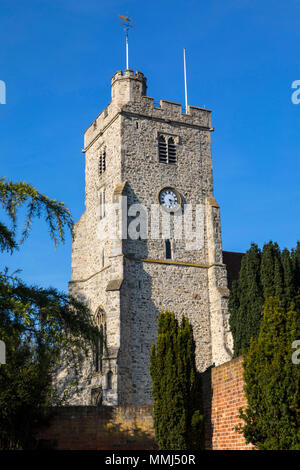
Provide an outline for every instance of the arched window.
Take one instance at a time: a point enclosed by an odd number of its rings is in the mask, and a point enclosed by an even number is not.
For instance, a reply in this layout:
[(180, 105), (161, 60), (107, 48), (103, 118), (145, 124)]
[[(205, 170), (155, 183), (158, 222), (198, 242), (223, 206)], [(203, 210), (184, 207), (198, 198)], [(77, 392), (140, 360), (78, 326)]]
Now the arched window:
[(168, 141), (168, 163), (171, 164), (176, 164), (176, 146), (173, 138), (171, 136)]
[(159, 135), (159, 140), (158, 144), (159, 148), (159, 162), (162, 163), (167, 163), (167, 147), (165, 137), (161, 135), (160, 137)]
[(104, 344), (106, 340), (106, 332), (105, 313), (103, 308), (99, 307), (96, 312), (95, 317), (95, 323), (99, 330), (99, 334), (96, 341), (94, 358), (95, 366), (95, 371), (98, 372), (102, 372), (102, 363), (104, 348)]
[(165, 242), (165, 253), (166, 259), (172, 259), (172, 256), (171, 243), (169, 239), (166, 239)]
[(107, 374), (107, 381), (106, 386), (107, 384), (107, 389), (110, 390), (112, 389), (112, 379), (113, 375), (112, 371), (109, 371)]

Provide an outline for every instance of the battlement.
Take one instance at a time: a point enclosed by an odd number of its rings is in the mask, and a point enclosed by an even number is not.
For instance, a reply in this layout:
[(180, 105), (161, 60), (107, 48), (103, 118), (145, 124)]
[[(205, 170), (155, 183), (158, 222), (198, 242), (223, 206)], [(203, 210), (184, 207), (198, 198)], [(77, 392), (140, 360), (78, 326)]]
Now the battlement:
[(147, 96), (143, 96), (142, 99), (147, 106), (157, 110), (161, 110), (172, 115), (177, 115), (181, 117), (188, 116), (199, 117), (203, 117), (203, 115), (211, 114), (211, 110), (205, 108), (193, 106), (188, 105), (187, 113), (183, 113), (182, 104), (180, 103), (167, 100), (160, 100), (158, 107), (153, 98)]
[(211, 112), (209, 109), (193, 106), (188, 106), (187, 113), (183, 112), (181, 103), (165, 100), (160, 100), (158, 106), (154, 99), (146, 95), (147, 87), (147, 80), (143, 73), (139, 71), (135, 71), (128, 69), (124, 71), (120, 70), (115, 73), (111, 79), (112, 102), (104, 109), (86, 131), (84, 145), (86, 148), (120, 111), (126, 114), (126, 112), (142, 116), (148, 116), (153, 119), (162, 119), (168, 121), (175, 121), (183, 124), (203, 127), (209, 130), (213, 130), (211, 126)]
[(135, 72), (131, 69), (127, 69), (123, 71), (121, 70), (117, 71), (113, 76), (111, 79), (111, 84), (113, 84), (116, 80), (120, 80), (124, 79), (129, 78), (137, 80), (144, 82), (146, 82), (146, 78), (142, 72), (138, 71)]
[(142, 72), (137, 71), (135, 74), (133, 70), (128, 69), (123, 72), (121, 70), (116, 72), (113, 76), (111, 80), (111, 85), (112, 101), (115, 105), (120, 106), (132, 101), (137, 101), (141, 99), (141, 97), (146, 95), (147, 90), (146, 79)]
[(183, 124), (197, 126), (205, 128), (209, 130), (213, 130), (211, 126), (211, 112), (209, 109), (192, 106), (188, 106), (188, 112), (184, 114), (181, 103), (165, 100), (159, 100), (159, 107), (152, 97), (142, 96), (140, 102), (130, 102), (121, 108), (126, 115), (126, 112), (144, 116), (148, 115), (152, 119), (156, 119), (168, 121), (173, 121), (179, 124)]

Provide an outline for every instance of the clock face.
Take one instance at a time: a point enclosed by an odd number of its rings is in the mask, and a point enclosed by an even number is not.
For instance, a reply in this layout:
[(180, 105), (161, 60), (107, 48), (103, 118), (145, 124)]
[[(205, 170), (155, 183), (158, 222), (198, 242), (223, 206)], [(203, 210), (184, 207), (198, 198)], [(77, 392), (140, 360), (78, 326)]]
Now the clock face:
[(178, 193), (174, 189), (170, 188), (165, 188), (160, 191), (159, 196), (159, 201), (162, 207), (167, 210), (171, 212), (174, 212), (179, 209), (180, 205), (180, 197)]

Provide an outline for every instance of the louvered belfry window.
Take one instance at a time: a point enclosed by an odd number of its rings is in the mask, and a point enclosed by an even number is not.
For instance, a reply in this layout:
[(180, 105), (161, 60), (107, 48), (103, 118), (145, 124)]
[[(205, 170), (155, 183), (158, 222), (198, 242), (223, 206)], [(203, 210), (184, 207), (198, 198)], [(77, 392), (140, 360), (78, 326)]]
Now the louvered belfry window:
[(106, 153), (104, 150), (99, 156), (99, 173), (100, 177), (105, 171), (106, 169)]
[(173, 137), (167, 138), (165, 136), (161, 135), (160, 134), (158, 143), (159, 151), (159, 161), (160, 163), (171, 164), (176, 164), (176, 146), (175, 141)]
[(159, 148), (159, 162), (162, 163), (167, 163), (167, 147), (165, 137), (161, 135), (159, 138), (159, 144), (158, 142)]
[(173, 138), (171, 136), (168, 141), (168, 163), (171, 164), (176, 164), (176, 146)]

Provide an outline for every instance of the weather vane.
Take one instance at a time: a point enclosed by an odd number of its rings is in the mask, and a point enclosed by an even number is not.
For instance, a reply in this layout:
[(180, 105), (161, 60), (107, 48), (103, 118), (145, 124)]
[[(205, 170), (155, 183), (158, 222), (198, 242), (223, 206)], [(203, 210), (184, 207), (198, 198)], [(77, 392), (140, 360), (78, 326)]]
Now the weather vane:
[(120, 24), (124, 27), (124, 31), (126, 32), (126, 68), (128, 71), (129, 67), (129, 62), (128, 43), (128, 35), (129, 29), (134, 27), (132, 20), (127, 16), (118, 15), (120, 20)]

